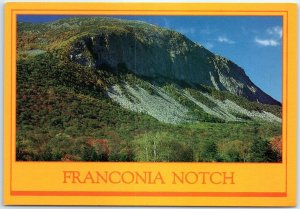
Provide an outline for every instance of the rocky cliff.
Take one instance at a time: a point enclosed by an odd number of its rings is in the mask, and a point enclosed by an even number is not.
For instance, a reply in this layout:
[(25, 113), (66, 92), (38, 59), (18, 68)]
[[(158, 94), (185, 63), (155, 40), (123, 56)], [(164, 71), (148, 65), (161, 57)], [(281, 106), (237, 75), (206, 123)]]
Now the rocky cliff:
[[(139, 21), (132, 21), (109, 18), (71, 18), (45, 24), (36, 28), (36, 33), (40, 42), (46, 34), (42, 31), (47, 31), (48, 40), (52, 36), (57, 38), (44, 44), (44, 47), (48, 47), (57, 48), (61, 47), (67, 49), (67, 55), (71, 61), (76, 62), (82, 65), (96, 68), (109, 67), (112, 71), (117, 72), (125, 69), (139, 76), (144, 76), (154, 79), (163, 79), (180, 81), (196, 88), (198, 84), (209, 86), (222, 91), (227, 91), (235, 95), (244, 97), (249, 100), (265, 104), (280, 105), (282, 104), (264, 92), (251, 81), (243, 69), (231, 61), (223, 57), (214, 54), (200, 45), (190, 40), (186, 37), (178, 32), (166, 29)], [(63, 44), (59, 41), (60, 45), (54, 43), (58, 40), (63, 40)]]
[(214, 87), (216, 90), (228, 91), (236, 95), (245, 97), (252, 101), (268, 104), (280, 104), (256, 86), (239, 66), (225, 58), (212, 53), (200, 45), (193, 42), (180, 33), (141, 22), (134, 22), (118, 20), (114, 20), (119, 28), (116, 32), (114, 27), (107, 28), (93, 36), (89, 35), (83, 37), (74, 43), (69, 55), (72, 60), (85, 65), (90, 65), (98, 68), (102, 66), (108, 66), (117, 71), (121, 65), (135, 74), (153, 78), (162, 77), (175, 80), (183, 81), (192, 85), (202, 84)]

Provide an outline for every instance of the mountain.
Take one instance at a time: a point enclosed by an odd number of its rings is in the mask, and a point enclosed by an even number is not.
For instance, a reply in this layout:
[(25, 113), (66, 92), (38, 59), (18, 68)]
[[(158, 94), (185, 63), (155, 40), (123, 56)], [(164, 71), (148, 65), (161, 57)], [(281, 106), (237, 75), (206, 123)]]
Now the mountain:
[[(61, 20), (50, 24), (46, 24), (36, 31), (37, 35), (47, 29), (52, 40), (45, 41), (43, 48), (48, 47), (57, 41), (57, 37), (56, 33), (59, 31), (63, 37), (58, 37), (58, 40), (71, 41), (72, 43), (69, 52), (69, 59), (82, 65), (98, 68), (108, 66), (117, 72), (119, 66), (123, 66), (131, 72), (137, 75), (150, 77), (152, 78), (163, 77), (173, 80), (183, 81), (193, 86), (200, 84), (210, 86), (218, 90), (227, 91), (238, 96), (243, 96), (252, 101), (256, 101), (265, 104), (271, 104), (280, 105), (280, 103), (268, 95), (255, 85), (245, 73), (243, 69), (231, 61), (218, 55), (213, 54), (202, 46), (193, 42), (180, 33), (142, 22), (136, 21), (131, 21), (107, 18), (71, 18), (73, 19)], [(43, 39), (43, 35), (35, 40), (39, 43)], [(72, 32), (70, 35), (66, 33), (66, 29), (68, 33)]]
[[(280, 161), (281, 157), (272, 149), (272, 139), (278, 140), (281, 132), (281, 104), (265, 93), (254, 84), (240, 67), (226, 58), (214, 54), (200, 45), (193, 42), (180, 33), (143, 22), (100, 17), (65, 18), (54, 22), (38, 24), (32, 23), (18, 23), (17, 51), (18, 55), (17, 72), (17, 160), (46, 160), (139, 161)], [(162, 155), (156, 156), (143, 152), (144, 148), (150, 146), (145, 150), (157, 149), (153, 140), (159, 140)], [(213, 156), (204, 154), (205, 149), (212, 149)], [(234, 150), (234, 157), (230, 156), (232, 146), (240, 150)], [(262, 146), (262, 154), (255, 150)], [(179, 149), (180, 153), (173, 152)]]

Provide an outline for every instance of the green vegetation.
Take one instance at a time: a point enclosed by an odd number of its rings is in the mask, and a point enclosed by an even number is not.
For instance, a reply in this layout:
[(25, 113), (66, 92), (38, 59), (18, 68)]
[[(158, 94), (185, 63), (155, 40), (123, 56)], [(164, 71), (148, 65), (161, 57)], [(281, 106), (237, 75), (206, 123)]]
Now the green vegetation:
[[(162, 78), (153, 82), (147, 78), (138, 77), (129, 71), (124, 63), (120, 63), (115, 71), (106, 66), (98, 69), (88, 65), (84, 66), (69, 60), (68, 52), (74, 42), (79, 43), (83, 37), (90, 37), (97, 34), (113, 32), (119, 34), (138, 33), (137, 28), (144, 28), (148, 31), (150, 26), (140, 22), (129, 22), (125, 27), (120, 20), (84, 18), (74, 18), (65, 22), (59, 21), (49, 24), (32, 24), (18, 23), (17, 97), (17, 130), (16, 153), (17, 160), (30, 161), (135, 161), (173, 162), (180, 161), (187, 162), (191, 161), (200, 162), (277, 162), (281, 160), (281, 124), (255, 121), (245, 115), (236, 113), (236, 117), (243, 119), (243, 122), (229, 122), (208, 114), (187, 97), (187, 94), (212, 109), (217, 106), (215, 102), (209, 99), (205, 94), (221, 101), (228, 99), (248, 110), (265, 111), (281, 117), (281, 107), (250, 102), (246, 98), (235, 96), (227, 92), (218, 91), (210, 87), (200, 85), (195, 88), (180, 81), (170, 82)], [(113, 84), (129, 83), (133, 88), (137, 86), (145, 90), (152, 95), (161, 96), (150, 83), (158, 82), (157, 87), (161, 87), (167, 94), (189, 110), (187, 117), (192, 121), (176, 125), (163, 123), (144, 113), (138, 113), (123, 108), (107, 96), (107, 92)], [(138, 103), (137, 98), (133, 97), (125, 88), (120, 85), (121, 90), (130, 101)], [(83, 51), (83, 56), (91, 59), (86, 61), (92, 63), (92, 54), (87, 51)], [(151, 25), (158, 36), (164, 29)], [(178, 33), (171, 33), (175, 36), (182, 36)], [(149, 44), (152, 40), (146, 40)], [(140, 34), (138, 38), (144, 37)], [(60, 28), (63, 23), (64, 27)]]
[(219, 91), (211, 87), (201, 85), (200, 87), (200, 84), (198, 88), (207, 93), (213, 97), (222, 101), (226, 99), (230, 100), (234, 102), (240, 106), (248, 110), (257, 111), (261, 112), (264, 111), (269, 112), (281, 118), (282, 117), (281, 106), (275, 105), (262, 104), (260, 103), (250, 101), (245, 98), (241, 96), (237, 96), (225, 91)]
[[(281, 134), (280, 124), (259, 123), (250, 121), (246, 123), (230, 122), (214, 123), (210, 122), (176, 125), (164, 124), (145, 114), (133, 112), (122, 108), (107, 97), (104, 90), (112, 83), (118, 82), (118, 77), (104, 70), (95, 70), (62, 60), (52, 54), (46, 53), (34, 57), (18, 61), (17, 92), (17, 160), (41, 160), (54, 161), (58, 160), (87, 161), (221, 161), (239, 161), (243, 162), (254, 161), (279, 161), (281, 157), (278, 151), (274, 150), (270, 144), (271, 138)], [(104, 146), (101, 140), (108, 141)], [(92, 139), (96, 143), (91, 143)]]
[(134, 160), (139, 161), (145, 161), (162, 162), (160, 161), (172, 162), (185, 161), (185, 162), (194, 160), (192, 144), (187, 141), (183, 141), (175, 138), (179, 137), (169, 132), (160, 132), (152, 133), (154, 132), (149, 132), (141, 136), (137, 136), (133, 142), (135, 156)]
[[(149, 26), (147, 23), (122, 20), (114, 18), (109, 18), (101, 17), (103, 18), (91, 17), (81, 17), (77, 18), (72, 18), (60, 20), (50, 23), (43, 23), (39, 24), (18, 22), (17, 28), (18, 30), (18, 52), (34, 49), (49, 50), (61, 50), (65, 52), (70, 48), (70, 44), (82, 37), (88, 37), (106, 33), (107, 34), (124, 35), (125, 37), (129, 33), (135, 34), (140, 41), (144, 42), (150, 40), (143, 40), (143, 34), (139, 33), (144, 30), (149, 30)], [(161, 33), (162, 31), (167, 32), (167, 30), (156, 26), (150, 26), (153, 31), (157, 34)]]

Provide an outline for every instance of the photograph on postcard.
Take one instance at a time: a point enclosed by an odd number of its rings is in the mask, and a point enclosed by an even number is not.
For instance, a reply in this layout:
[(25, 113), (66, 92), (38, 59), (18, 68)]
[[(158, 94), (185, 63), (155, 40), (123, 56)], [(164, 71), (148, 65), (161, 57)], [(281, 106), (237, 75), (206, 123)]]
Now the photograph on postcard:
[(130, 162), (282, 162), (282, 85), (283, 43), (282, 16), (155, 16), (35, 15), (21, 15), (17, 17), (16, 117), (16, 161), (89, 161)]

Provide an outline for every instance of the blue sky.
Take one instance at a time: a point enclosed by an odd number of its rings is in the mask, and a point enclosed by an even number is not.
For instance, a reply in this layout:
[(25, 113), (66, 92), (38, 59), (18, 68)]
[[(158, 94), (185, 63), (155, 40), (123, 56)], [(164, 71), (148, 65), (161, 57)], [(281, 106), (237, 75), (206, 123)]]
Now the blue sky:
[[(253, 82), (264, 91), (279, 101), (282, 101), (282, 17), (276, 16), (113, 16), (118, 18), (136, 20), (140, 20), (174, 30), (180, 32), (193, 41), (198, 43), (215, 53), (223, 56), (231, 60), (243, 68)], [(29, 22), (47, 22), (71, 16), (35, 16), (23, 15), (18, 17), (18, 21)]]

